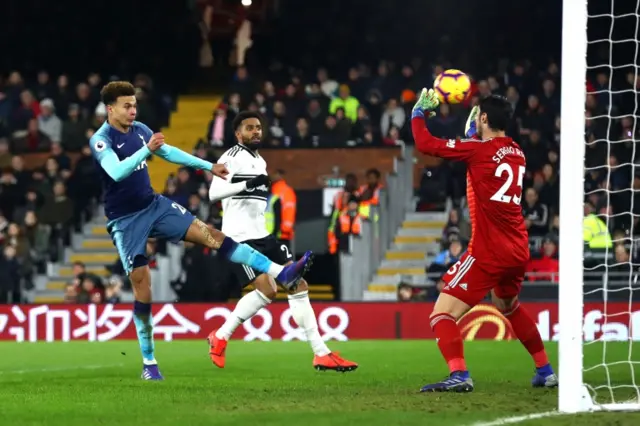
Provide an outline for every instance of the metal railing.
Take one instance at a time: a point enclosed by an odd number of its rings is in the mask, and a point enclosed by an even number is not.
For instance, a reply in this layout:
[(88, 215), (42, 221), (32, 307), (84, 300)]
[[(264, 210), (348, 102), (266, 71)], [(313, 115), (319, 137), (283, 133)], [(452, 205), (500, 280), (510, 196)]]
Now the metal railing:
[(364, 221), (361, 236), (349, 236), (349, 250), (340, 253), (340, 289), (341, 299), (345, 301), (360, 301), (385, 253), (390, 246), (397, 230), (401, 225), (408, 210), (412, 209), (413, 191), (413, 147), (405, 146), (402, 150), (400, 156), (395, 158), (394, 171), (386, 176), (386, 184), (380, 195), (380, 202), (378, 206), (372, 206), (369, 219)]

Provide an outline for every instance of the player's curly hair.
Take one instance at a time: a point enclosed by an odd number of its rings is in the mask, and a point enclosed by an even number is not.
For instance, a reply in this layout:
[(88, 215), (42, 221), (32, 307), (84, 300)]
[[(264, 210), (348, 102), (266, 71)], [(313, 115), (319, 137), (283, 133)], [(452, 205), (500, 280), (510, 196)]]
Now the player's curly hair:
[(112, 81), (103, 87), (100, 93), (101, 94), (102, 102), (106, 105), (112, 105), (116, 102), (118, 97), (127, 96), (135, 96), (136, 91), (134, 86), (130, 83), (125, 81)]
[(232, 123), (232, 127), (234, 132), (238, 131), (243, 121), (250, 118), (255, 118), (259, 120), (261, 124), (264, 122), (262, 115), (260, 113), (251, 111), (242, 111), (237, 114)]
[(495, 131), (506, 131), (509, 125), (512, 113), (511, 105), (505, 97), (497, 95), (490, 95), (480, 100), (479, 105), (481, 114), (487, 113), (487, 120), (489, 128)]

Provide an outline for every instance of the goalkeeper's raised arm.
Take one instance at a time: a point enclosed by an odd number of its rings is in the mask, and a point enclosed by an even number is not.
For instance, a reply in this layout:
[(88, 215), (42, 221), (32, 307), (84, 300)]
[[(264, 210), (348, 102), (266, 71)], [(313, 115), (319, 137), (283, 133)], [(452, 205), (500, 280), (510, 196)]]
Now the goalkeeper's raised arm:
[(466, 161), (472, 156), (476, 149), (476, 144), (470, 143), (463, 143), (467, 140), (445, 139), (437, 138), (430, 133), (425, 122), (425, 113), (429, 116), (435, 116), (434, 110), (438, 107), (439, 101), (436, 94), (433, 90), (423, 89), (412, 111), (411, 126), (416, 148), (422, 153), (439, 157), (462, 161)]

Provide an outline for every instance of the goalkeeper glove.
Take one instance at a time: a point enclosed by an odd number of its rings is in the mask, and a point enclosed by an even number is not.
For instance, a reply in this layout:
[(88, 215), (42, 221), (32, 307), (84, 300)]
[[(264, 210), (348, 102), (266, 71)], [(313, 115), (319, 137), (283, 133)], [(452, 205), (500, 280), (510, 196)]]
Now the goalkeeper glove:
[(475, 136), (477, 132), (476, 122), (476, 118), (479, 111), (479, 106), (474, 106), (471, 111), (469, 116), (466, 122), (465, 129), (465, 135), (467, 138), (471, 138)]
[(270, 186), (271, 182), (268, 176), (266, 175), (259, 175), (247, 181), (246, 185), (247, 189), (254, 189), (264, 185), (268, 187)]
[(432, 111), (439, 106), (439, 101), (437, 95), (433, 89), (429, 89), (423, 88), (417, 101), (413, 108), (412, 113), (412, 118), (419, 117), (425, 117), (425, 112), (429, 112), (428, 116), (432, 117), (436, 115), (436, 113)]

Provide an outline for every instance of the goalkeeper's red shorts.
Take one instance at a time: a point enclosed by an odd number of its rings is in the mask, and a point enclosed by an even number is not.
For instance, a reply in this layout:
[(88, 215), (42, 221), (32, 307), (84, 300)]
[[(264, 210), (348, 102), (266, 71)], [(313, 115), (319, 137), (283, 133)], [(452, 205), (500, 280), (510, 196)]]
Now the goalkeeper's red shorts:
[(466, 253), (441, 277), (445, 284), (442, 292), (455, 297), (472, 307), (481, 302), (490, 291), (494, 290), (496, 296), (502, 299), (508, 299), (519, 295), (524, 278), (525, 270), (525, 265), (516, 267), (498, 268), (481, 264), (471, 255)]

